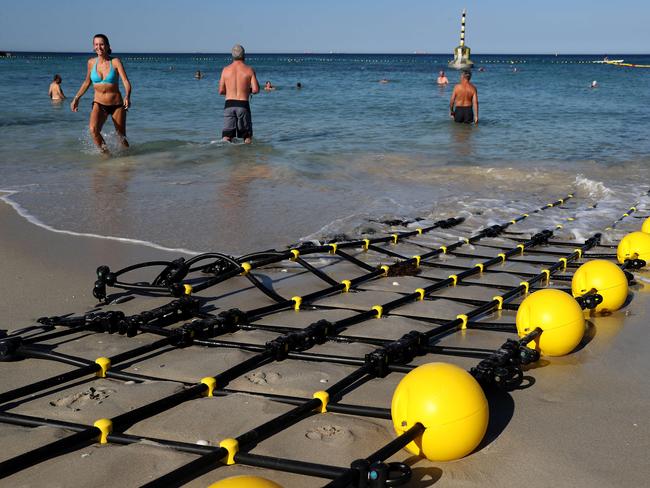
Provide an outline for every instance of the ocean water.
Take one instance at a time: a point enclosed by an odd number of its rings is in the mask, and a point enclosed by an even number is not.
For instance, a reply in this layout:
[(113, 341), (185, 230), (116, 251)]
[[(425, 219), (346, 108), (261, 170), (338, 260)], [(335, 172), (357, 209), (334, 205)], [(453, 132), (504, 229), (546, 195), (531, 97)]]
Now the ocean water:
[[(120, 54), (134, 89), (126, 126), (131, 148), (104, 159), (94, 148), (87, 130), (93, 88), (81, 100), (79, 113), (71, 113), (68, 103), (84, 79), (86, 54), (23, 53), (0, 61), (0, 189), (12, 192), (5, 197), (32, 220), (59, 230), (148, 241), (164, 247), (234, 253), (278, 247), (303, 239), (320, 239), (342, 234), (352, 236), (372, 229), (376, 220), (407, 217), (484, 216), (475, 223), (498, 222), (574, 191), (591, 200), (606, 219), (646, 192), (650, 181), (650, 69), (629, 69), (593, 63), (597, 56), (474, 55), (474, 61), (486, 71), (474, 70), (473, 81), (479, 90), (480, 124), (476, 127), (455, 125), (448, 117), (448, 103), (452, 88), (435, 85), (438, 70), (445, 69), (449, 55), (287, 54), (248, 55), (261, 83), (270, 79), (278, 90), (254, 96), (251, 102), (255, 135), (253, 145), (220, 143), (223, 100), (216, 90), (220, 69), (230, 61), (227, 55)], [(62, 104), (51, 103), (46, 91), (54, 73), (60, 73), (68, 100)], [(633, 63), (650, 65), (650, 56), (610, 55)], [(111, 121), (103, 128), (110, 147), (117, 149)], [(204, 71), (205, 79), (194, 80), (195, 70)], [(452, 83), (458, 79), (458, 72), (447, 71)], [(588, 88), (597, 79), (599, 88)]]

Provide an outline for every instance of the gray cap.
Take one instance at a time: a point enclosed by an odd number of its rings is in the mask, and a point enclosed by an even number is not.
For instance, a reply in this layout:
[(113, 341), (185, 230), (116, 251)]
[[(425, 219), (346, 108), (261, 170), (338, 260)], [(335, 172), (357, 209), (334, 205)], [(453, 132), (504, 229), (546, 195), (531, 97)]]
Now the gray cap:
[(233, 60), (243, 60), (245, 57), (245, 51), (243, 47), (239, 44), (235, 44), (232, 49), (232, 52), (231, 50)]

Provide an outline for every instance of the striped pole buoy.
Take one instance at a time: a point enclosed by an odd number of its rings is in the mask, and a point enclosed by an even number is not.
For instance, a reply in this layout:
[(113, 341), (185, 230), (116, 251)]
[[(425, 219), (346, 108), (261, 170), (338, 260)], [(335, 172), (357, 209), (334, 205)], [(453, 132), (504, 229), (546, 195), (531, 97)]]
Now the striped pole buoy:
[(470, 59), (470, 48), (465, 45), (466, 19), (466, 9), (463, 9), (461, 17), (461, 23), (460, 42), (454, 51), (454, 59), (448, 63), (450, 68), (463, 69), (471, 68), (474, 63)]

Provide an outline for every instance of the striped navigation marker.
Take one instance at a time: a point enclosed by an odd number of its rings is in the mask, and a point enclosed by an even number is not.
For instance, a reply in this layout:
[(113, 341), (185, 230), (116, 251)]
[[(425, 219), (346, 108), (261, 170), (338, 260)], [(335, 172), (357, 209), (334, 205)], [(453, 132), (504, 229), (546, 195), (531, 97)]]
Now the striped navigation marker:
[(461, 24), (460, 45), (462, 47), (464, 47), (465, 43), (465, 29), (466, 13), (466, 9), (463, 9), (462, 13)]
[(460, 43), (454, 50), (454, 59), (448, 63), (450, 68), (461, 69), (471, 68), (474, 64), (470, 59), (470, 48), (465, 45), (465, 33), (466, 13), (466, 9), (463, 9), (461, 19), (461, 24)]

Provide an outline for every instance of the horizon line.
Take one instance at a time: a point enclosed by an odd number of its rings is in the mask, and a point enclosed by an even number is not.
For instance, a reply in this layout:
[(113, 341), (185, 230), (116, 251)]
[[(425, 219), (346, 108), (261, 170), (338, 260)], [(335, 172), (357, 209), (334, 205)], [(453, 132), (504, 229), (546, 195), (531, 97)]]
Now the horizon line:
[[(296, 55), (401, 55), (424, 56), (453, 56), (453, 52), (445, 52), (439, 53), (423, 51), (399, 52), (355, 52), (333, 51), (262, 51), (254, 52), (250, 51), (246, 55), (258, 55), (262, 54), (281, 55), (289, 54)], [(472, 57), (481, 56), (525, 55), (534, 56), (604, 56), (623, 55), (650, 56), (650, 53), (636, 52), (618, 53), (588, 52), (582, 53), (574, 52), (570, 53), (550, 52), (493, 52), (479, 53), (473, 52)], [(224, 55), (229, 56), (231, 52), (189, 51), (120, 51), (117, 53), (126, 55), (137, 54), (150, 54), (161, 55), (165, 54), (184, 55)], [(75, 54), (82, 55), (86, 54), (95, 55), (90, 51), (41, 51), (19, 50), (4, 50), (0, 49), (1, 52), (13, 54), (30, 54), (34, 53), (43, 54)]]

